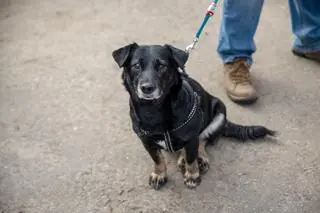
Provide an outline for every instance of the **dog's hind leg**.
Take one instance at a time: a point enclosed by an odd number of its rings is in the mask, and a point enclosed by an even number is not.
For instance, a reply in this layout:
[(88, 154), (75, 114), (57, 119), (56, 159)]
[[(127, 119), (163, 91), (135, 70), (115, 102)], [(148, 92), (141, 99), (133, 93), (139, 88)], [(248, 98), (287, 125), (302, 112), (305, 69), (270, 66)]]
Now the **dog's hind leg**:
[(180, 151), (177, 163), (177, 165), (183, 175), (184, 175), (186, 170), (185, 165), (186, 167), (185, 163), (186, 165), (185, 160), (185, 151), (184, 149)]
[(150, 155), (154, 162), (154, 171), (150, 174), (149, 179), (149, 185), (156, 190), (160, 189), (160, 188), (166, 184), (167, 180), (167, 170), (166, 161), (164, 156), (160, 149), (159, 149), (155, 147), (151, 147), (147, 145), (144, 142), (144, 146)]
[(205, 140), (200, 140), (199, 142), (198, 155), (197, 162), (198, 160), (199, 170), (201, 174), (205, 174), (209, 169), (209, 159), (206, 152), (205, 148), (206, 148), (207, 141)]

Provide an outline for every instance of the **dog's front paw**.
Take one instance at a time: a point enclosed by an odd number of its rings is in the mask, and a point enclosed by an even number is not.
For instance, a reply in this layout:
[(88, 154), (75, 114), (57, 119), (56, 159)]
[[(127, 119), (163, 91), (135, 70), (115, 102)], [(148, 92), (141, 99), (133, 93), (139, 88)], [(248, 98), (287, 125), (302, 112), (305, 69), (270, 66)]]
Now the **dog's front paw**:
[(199, 167), (199, 170), (201, 174), (205, 174), (209, 169), (210, 165), (209, 167), (209, 160), (207, 156), (205, 155), (201, 156), (200, 155), (197, 159)]
[(184, 184), (185, 184), (187, 188), (191, 189), (195, 188), (199, 185), (201, 181), (201, 177), (199, 173), (191, 173), (187, 171), (186, 172), (184, 176)]
[(153, 171), (150, 175), (149, 180), (149, 184), (153, 189), (158, 190), (165, 185), (167, 181), (167, 177), (165, 173), (163, 172), (159, 174), (158, 174), (154, 172)]

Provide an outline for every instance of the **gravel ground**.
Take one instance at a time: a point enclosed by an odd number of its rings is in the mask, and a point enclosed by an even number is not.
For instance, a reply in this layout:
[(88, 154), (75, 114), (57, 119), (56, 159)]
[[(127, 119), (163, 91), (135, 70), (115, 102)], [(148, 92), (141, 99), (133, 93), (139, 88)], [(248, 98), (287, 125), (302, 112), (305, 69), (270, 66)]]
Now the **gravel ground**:
[(221, 139), (216, 145), (208, 148), (211, 167), (197, 190), (189, 190), (184, 187), (182, 178), (176, 167), (175, 158), (169, 157), (169, 182), (163, 189), (157, 192), (149, 188), (147, 181), (152, 168), (151, 160), (132, 131), (128, 113), (128, 96), (121, 84), (120, 73), (111, 57), (111, 51), (132, 41), (143, 43), (169, 43), (183, 49), (190, 42), (203, 17), (209, 1), (169, 0), (158, 1), (142, 0), (131, 1), (119, 0), (89, 0), (85, 1), (67, 0), (1, 0), (0, 5), (0, 146), (0, 213), (7, 213), (203, 213), (315, 213), (320, 212), (320, 119), (320, 67), (317, 63), (293, 56), (290, 51), (292, 39), (287, 1), (267, 0), (256, 37), (258, 50), (254, 57), (253, 76), (261, 97), (255, 105), (246, 107), (239, 106), (229, 101), (224, 92), (221, 82), (223, 72), (221, 62), (216, 52), (221, 12), (220, 4), (217, 14), (208, 24), (196, 50), (192, 54), (187, 66), (188, 73), (200, 82), (211, 93), (221, 98), (227, 105), (230, 117), (233, 121), (244, 124), (262, 124), (282, 132), (277, 141), (239, 144), (232, 140)]

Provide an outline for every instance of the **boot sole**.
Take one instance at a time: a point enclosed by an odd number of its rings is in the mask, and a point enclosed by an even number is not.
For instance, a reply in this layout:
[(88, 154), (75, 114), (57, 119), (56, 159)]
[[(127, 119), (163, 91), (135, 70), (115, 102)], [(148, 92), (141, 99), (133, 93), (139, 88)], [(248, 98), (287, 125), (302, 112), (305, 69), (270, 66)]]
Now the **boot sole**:
[(292, 50), (292, 53), (297, 56), (310, 60), (316, 61), (316, 62), (320, 63), (320, 61), (314, 58), (308, 56), (304, 53), (296, 51), (297, 50)]
[(311, 59), (307, 57), (304, 53), (298, 52), (294, 50), (292, 50), (292, 53), (297, 56), (309, 59)]
[(248, 98), (234, 96), (230, 94), (227, 94), (230, 99), (234, 102), (238, 104), (247, 105), (251, 104), (257, 101), (258, 97)]

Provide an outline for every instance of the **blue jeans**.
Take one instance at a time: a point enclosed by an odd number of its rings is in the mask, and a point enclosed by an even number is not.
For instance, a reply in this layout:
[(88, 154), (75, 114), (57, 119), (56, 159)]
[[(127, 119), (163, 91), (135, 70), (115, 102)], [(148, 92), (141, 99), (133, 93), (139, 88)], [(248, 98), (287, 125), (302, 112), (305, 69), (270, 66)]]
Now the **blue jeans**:
[[(217, 50), (224, 63), (234, 61), (236, 58), (241, 57), (246, 58), (248, 63), (252, 64), (252, 55), (256, 50), (254, 39), (254, 37), (259, 20), (264, 0), (224, 0), (224, 8), (222, 21), (220, 31), (219, 44)], [(293, 47), (295, 49), (302, 52), (311, 52), (320, 51), (320, 0), (289, 0), (289, 4), (291, 17), (292, 30), (295, 36)]]

